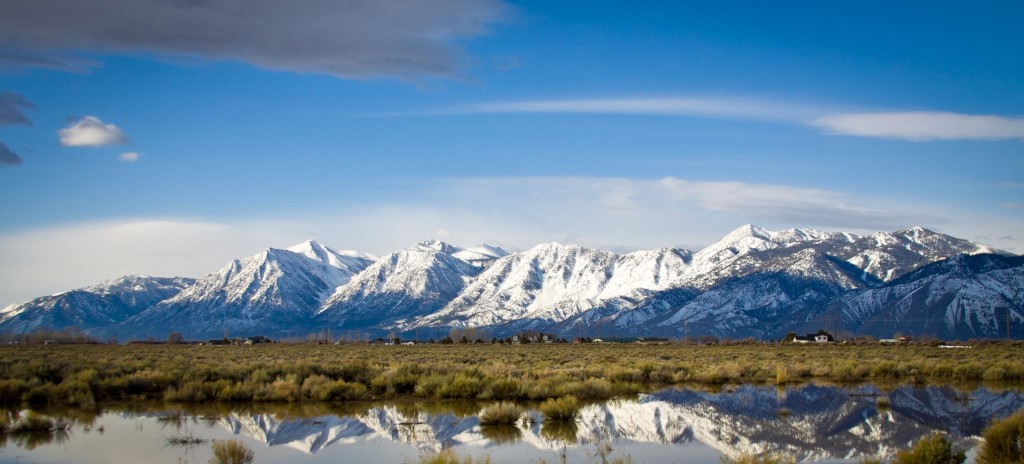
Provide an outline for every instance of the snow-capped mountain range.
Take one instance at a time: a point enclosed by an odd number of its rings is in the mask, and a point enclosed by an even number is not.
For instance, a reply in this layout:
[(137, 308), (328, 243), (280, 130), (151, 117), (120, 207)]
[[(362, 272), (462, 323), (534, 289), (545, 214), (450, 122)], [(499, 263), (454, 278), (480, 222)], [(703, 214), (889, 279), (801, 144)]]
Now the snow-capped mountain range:
[(352, 251), (338, 251), (311, 241), (286, 249), (269, 248), (249, 258), (234, 260), (218, 271), (196, 280), (131, 276), (94, 286), (37, 299), (0, 310), (0, 333), (75, 326), (99, 335), (162, 337), (174, 330), (193, 338), (252, 335), (293, 336), (326, 330), (381, 335), (390, 332), (428, 337), (444, 336), (450, 328), (479, 327), (503, 336), (528, 328), (568, 336), (698, 336), (779, 338), (789, 331), (814, 331), (827, 326), (851, 333), (890, 336), (895, 332), (952, 338), (1005, 337), (1008, 319), (1011, 335), (1024, 333), (1024, 258), (919, 227), (867, 235), (799, 229), (774, 231), (746, 224), (700, 251), (668, 248), (621, 254), (575, 245), (545, 243), (515, 254), (486, 244), (466, 249), (432, 239), (380, 258)]

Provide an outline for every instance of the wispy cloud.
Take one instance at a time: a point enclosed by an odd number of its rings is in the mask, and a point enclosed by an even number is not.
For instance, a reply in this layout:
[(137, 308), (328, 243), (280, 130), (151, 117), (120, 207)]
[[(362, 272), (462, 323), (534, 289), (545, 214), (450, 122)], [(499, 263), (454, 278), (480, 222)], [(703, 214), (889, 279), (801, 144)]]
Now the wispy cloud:
[(320, 73), (359, 78), (382, 76), (393, 77), (452, 76), (460, 58), (458, 40), (486, 33), (489, 26), (509, 15), (512, 9), (499, 0), (402, 0), (398, 1), (354, 0), (341, 2), (333, 0), (305, 0), (300, 6), (274, 0), (171, 1), (161, 0), (105, 0), (100, 8), (95, 3), (76, 0), (7, 1), (0, 17), (0, 31), (18, 53), (0, 57), (0, 63), (58, 69), (69, 67), (68, 61), (52, 58), (54, 52), (76, 51), (90, 53), (151, 53), (167, 56), (184, 56), (244, 62), (267, 69)]
[(54, 70), (75, 73), (84, 73), (100, 65), (97, 61), (79, 57), (56, 55), (37, 55), (17, 53), (0, 52), (0, 72), (4, 72), (16, 74), (21, 73), (29, 69), (37, 68)]
[(1017, 182), (1009, 181), (1007, 182), (999, 182), (992, 184), (992, 188), (993, 187), (997, 189), (1008, 190), (1015, 190), (1024, 189), (1024, 182)]
[(158, 220), (133, 220), (61, 225), (17, 233), (0, 235), (0, 260), (6, 264), (0, 268), (0, 296), (5, 297), (0, 306), (34, 297), (93, 284), (103, 280), (129, 274), (200, 276), (214, 271), (227, 262), (225, 257), (234, 254), (241, 256), (253, 254), (273, 242), (263, 242), (273, 237), (264, 231), (256, 238), (244, 229), (214, 222), (189, 221), (162, 219)]
[(128, 142), (128, 138), (122, 129), (113, 124), (106, 124), (96, 116), (85, 116), (85, 117), (58, 131), (60, 142), (63, 146), (88, 146), (95, 147), (124, 144)]
[(827, 190), (780, 185), (737, 182), (696, 182), (668, 177), (659, 181), (657, 185), (668, 194), (681, 200), (691, 200), (704, 209), (730, 212), (765, 221), (779, 221), (797, 224), (814, 224), (837, 227), (894, 229), (905, 225), (938, 222), (939, 218), (922, 214), (879, 209), (856, 203), (849, 195)]
[(34, 104), (22, 95), (10, 92), (0, 92), (0, 127), (10, 125), (32, 125), (32, 123), (23, 110), (28, 109), (35, 108)]
[(874, 112), (835, 114), (815, 119), (811, 125), (822, 129), (831, 134), (896, 139), (911, 141), (953, 140), (987, 140), (1024, 139), (1024, 118), (1011, 118), (993, 115), (974, 115), (946, 112), (909, 111), (911, 112)]
[(807, 127), (829, 134), (869, 137), (917, 142), (944, 140), (989, 140), (1024, 139), (1024, 118), (931, 111), (877, 112), (851, 112), (836, 108), (744, 97), (646, 97), (642, 98), (610, 98), (564, 99), (486, 102), (420, 112), (398, 113), (405, 115), (512, 114), (524, 113), (670, 116), (778, 122)]
[(119, 159), (124, 162), (133, 163), (138, 161), (143, 155), (139, 153), (135, 152), (126, 152), (119, 155)]
[(2, 142), (0, 142), (0, 165), (14, 166), (22, 164), (23, 162), (22, 158), (15, 152)]
[(480, 103), (451, 108), (438, 112), (447, 114), (514, 113), (571, 113), (682, 116), (780, 121), (797, 121), (822, 114), (820, 110), (810, 107), (771, 101), (745, 98), (681, 97), (665, 97), (663, 98), (609, 98), (587, 99), (542, 100)]

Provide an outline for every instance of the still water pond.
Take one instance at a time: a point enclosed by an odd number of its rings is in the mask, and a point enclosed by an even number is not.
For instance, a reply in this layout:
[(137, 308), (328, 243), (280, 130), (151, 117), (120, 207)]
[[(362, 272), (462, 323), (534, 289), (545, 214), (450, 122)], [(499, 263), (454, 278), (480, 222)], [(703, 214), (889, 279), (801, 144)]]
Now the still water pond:
[(394, 403), (233, 407), (160, 405), (110, 406), (99, 412), (65, 411), (61, 414), (72, 424), (64, 433), (0, 435), (0, 461), (32, 463), (140, 462), (155, 463), (207, 463), (212, 456), (212, 441), (236, 439), (254, 452), (256, 463), (416, 462), (425, 454), (451, 448), (459, 456), (489, 456), (493, 462), (611, 462), (617, 457), (639, 463), (718, 463), (722, 454), (781, 452), (804, 462), (858, 462), (862, 456), (890, 457), (933, 431), (946, 432), (953, 443), (963, 449), (975, 449), (981, 430), (994, 418), (1003, 418), (1024, 406), (1024, 394), (1018, 389), (997, 390), (982, 388), (964, 391), (948, 387), (900, 387), (884, 391), (872, 386), (846, 387), (806, 385), (782, 389), (764, 386), (742, 386), (714, 392), (673, 388), (639, 397), (584, 406), (575, 425), (543, 424), (535, 409), (528, 414), (539, 422), (526, 422), (515, 427), (481, 427), (477, 414), (486, 403)]

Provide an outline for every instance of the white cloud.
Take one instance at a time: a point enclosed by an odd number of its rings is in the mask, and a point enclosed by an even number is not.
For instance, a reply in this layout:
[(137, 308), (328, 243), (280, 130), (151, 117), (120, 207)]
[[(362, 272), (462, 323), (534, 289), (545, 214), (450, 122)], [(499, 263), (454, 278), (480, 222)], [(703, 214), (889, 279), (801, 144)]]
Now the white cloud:
[(710, 181), (695, 182), (668, 177), (661, 180), (657, 183), (667, 194), (683, 200), (691, 200), (705, 209), (735, 213), (765, 221), (779, 221), (796, 224), (811, 224), (866, 229), (870, 228), (891, 229), (918, 223), (935, 222), (937, 218), (917, 213), (886, 211), (862, 205), (852, 204), (849, 195), (820, 189), (791, 187), (792, 186), (738, 182)]
[(218, 223), (162, 219), (158, 220), (135, 220), (65, 225), (27, 231), (0, 236), (0, 286), (0, 306), (40, 296), (94, 284), (103, 280), (130, 274), (199, 276), (217, 270), (232, 258), (254, 254), (274, 242), (275, 235), (266, 229), (252, 234), (243, 227)]
[(544, 100), (478, 103), (444, 110), (437, 112), (443, 114), (514, 113), (573, 113), (680, 116), (783, 121), (796, 121), (820, 115), (821, 111), (811, 107), (772, 101), (747, 98), (723, 97), (657, 97), (655, 98), (608, 98)]
[(139, 153), (135, 152), (125, 152), (120, 155), (119, 158), (121, 161), (126, 162), (133, 163), (138, 161), (143, 155)]
[(993, 115), (972, 115), (948, 112), (907, 111), (909, 112), (875, 112), (834, 114), (813, 120), (810, 124), (832, 134), (919, 141), (970, 139), (979, 140), (1024, 139), (1024, 118), (1010, 118)]
[(63, 146), (90, 146), (94, 147), (124, 144), (129, 141), (122, 129), (113, 124), (106, 124), (95, 116), (85, 116), (85, 117), (65, 128), (59, 130), (58, 135)]
[(398, 113), (408, 115), (507, 114), (525, 113), (639, 115), (691, 117), (778, 122), (814, 128), (829, 134), (858, 136), (911, 141), (957, 140), (989, 140), (1024, 139), (1024, 119), (994, 115), (973, 115), (948, 112), (915, 111), (895, 112), (845, 112), (832, 108), (745, 97), (668, 97), (642, 98), (638, 97), (534, 100), (478, 103), (431, 111)]

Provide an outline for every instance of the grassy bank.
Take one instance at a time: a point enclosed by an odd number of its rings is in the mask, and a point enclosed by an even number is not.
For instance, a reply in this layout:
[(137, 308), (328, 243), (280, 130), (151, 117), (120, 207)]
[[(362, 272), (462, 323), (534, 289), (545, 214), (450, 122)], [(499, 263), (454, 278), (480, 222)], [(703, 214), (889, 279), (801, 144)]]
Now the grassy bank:
[(176, 345), (97, 346), (93, 345), (0, 346), (0, 402), (88, 406), (100, 401), (158, 399), (183, 402), (327, 402), (395, 398), (510, 400), (543, 400), (571, 395), (582, 401), (603, 399), (678, 384), (719, 386), (724, 383), (755, 383), (780, 384), (819, 381), (843, 383), (937, 382), (944, 383), (991, 381), (1024, 386), (1024, 343), (983, 344), (972, 349), (948, 350), (925, 345), (875, 346), (832, 346), (760, 344), (703, 346), (674, 344), (654, 345), (421, 345), (417, 346), (321, 345), (194, 346)]

